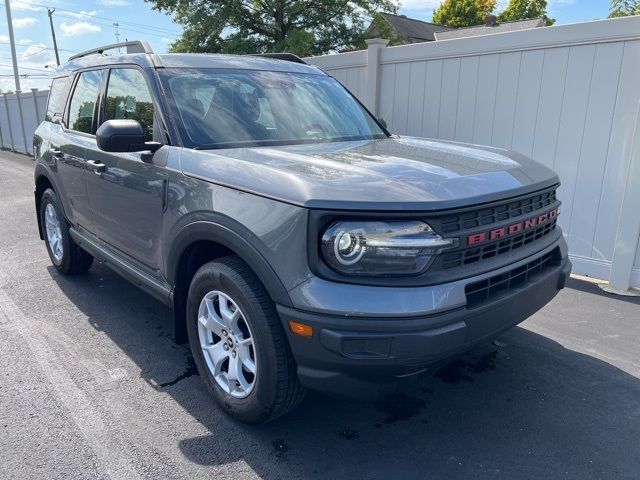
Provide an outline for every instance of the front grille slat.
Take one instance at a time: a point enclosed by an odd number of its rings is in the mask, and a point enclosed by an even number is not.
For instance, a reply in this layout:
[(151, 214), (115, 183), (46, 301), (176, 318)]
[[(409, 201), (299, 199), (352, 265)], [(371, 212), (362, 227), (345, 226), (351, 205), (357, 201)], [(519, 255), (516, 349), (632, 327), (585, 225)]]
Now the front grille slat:
[(556, 217), (544, 224), (520, 234), (478, 245), (466, 246), (464, 240), (469, 232), (490, 230), (492, 225), (503, 225), (511, 220), (526, 218), (538, 212), (542, 213), (560, 204), (556, 197), (556, 187), (552, 187), (544, 191), (531, 194), (503, 203), (487, 207), (478, 207), (462, 212), (438, 216), (428, 220), (432, 227), (442, 235), (446, 237), (454, 237), (458, 234), (461, 238), (461, 246), (454, 250), (443, 253), (431, 269), (445, 270), (468, 265), (481, 261), (490, 259), (522, 247), (544, 237), (554, 231), (557, 223)]
[(503, 294), (523, 286), (539, 277), (552, 268), (561, 264), (561, 255), (559, 249), (555, 248), (554, 250), (526, 264), (501, 274), (479, 281), (468, 284), (465, 288), (468, 309), (478, 308), (487, 302), (498, 298)]
[(488, 207), (479, 208), (463, 213), (443, 216), (436, 219), (440, 225), (443, 233), (448, 233), (482, 227), (490, 224), (515, 218), (533, 212), (543, 209), (556, 203), (556, 188), (553, 187), (542, 193), (532, 194), (531, 195), (517, 200), (487, 208)]

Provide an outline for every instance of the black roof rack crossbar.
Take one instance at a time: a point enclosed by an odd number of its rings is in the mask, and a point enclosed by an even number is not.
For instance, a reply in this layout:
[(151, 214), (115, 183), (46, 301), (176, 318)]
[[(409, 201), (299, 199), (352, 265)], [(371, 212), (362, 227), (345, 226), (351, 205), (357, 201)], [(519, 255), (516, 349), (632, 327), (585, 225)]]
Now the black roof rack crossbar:
[(99, 47), (79, 53), (70, 57), (70, 61), (90, 55), (97, 54), (101, 54), (108, 50), (112, 50), (126, 47), (128, 54), (137, 53), (143, 53), (150, 54), (154, 53), (149, 44), (145, 41), (136, 40), (134, 41), (130, 41), (103, 46)]
[(307, 63), (295, 54), (283, 52), (284, 53), (271, 53), (255, 54), (251, 54), (251, 56), (271, 58), (276, 59), (293, 62), (296, 63), (305, 64)]

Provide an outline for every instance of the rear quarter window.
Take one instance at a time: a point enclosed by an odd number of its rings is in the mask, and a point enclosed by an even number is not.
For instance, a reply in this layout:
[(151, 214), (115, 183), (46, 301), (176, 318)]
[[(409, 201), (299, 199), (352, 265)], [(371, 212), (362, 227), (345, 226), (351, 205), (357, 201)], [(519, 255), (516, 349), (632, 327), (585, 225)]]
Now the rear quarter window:
[(51, 121), (62, 118), (71, 81), (69, 77), (61, 77), (53, 80), (48, 98), (45, 119), (47, 121)]

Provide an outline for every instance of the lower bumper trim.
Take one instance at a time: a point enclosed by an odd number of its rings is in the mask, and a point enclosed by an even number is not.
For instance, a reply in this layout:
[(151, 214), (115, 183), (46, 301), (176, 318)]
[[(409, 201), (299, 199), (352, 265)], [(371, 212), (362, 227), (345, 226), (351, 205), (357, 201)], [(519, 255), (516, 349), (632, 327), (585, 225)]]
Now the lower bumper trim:
[[(390, 382), (419, 372), (432, 365), (462, 353), (496, 337), (526, 319), (549, 302), (563, 286), (572, 266), (567, 257), (560, 264), (492, 301), (472, 309), (462, 308), (424, 317), (379, 319), (329, 316), (301, 311), (278, 305), (278, 311), (285, 327), (294, 356), (298, 364), (298, 374), (302, 383), (309, 388), (334, 393), (370, 397), (387, 390)], [(286, 327), (289, 320), (302, 322), (313, 327), (313, 338), (303, 338), (292, 334)]]

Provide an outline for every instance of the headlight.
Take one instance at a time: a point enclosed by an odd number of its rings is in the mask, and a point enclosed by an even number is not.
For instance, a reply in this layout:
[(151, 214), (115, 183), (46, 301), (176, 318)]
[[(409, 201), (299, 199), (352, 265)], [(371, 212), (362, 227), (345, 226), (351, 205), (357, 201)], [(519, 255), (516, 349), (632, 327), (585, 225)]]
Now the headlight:
[(409, 220), (410, 221), (343, 221), (332, 224), (324, 231), (321, 241), (321, 249), (324, 260), (330, 267), (339, 272), (352, 275), (408, 275), (417, 274), (425, 270), (433, 256), (437, 254), (444, 248), (453, 244), (453, 240), (441, 238), (426, 222)]

